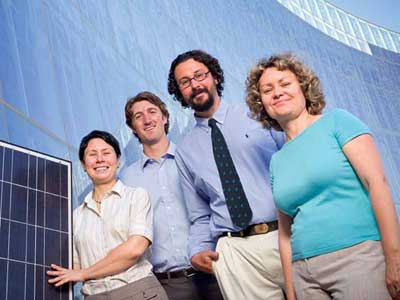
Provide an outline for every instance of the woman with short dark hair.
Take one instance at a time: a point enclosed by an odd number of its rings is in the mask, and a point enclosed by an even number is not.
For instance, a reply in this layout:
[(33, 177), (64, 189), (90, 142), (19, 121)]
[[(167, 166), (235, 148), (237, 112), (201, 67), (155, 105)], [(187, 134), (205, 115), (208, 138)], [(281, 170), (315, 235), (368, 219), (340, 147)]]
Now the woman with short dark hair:
[(116, 174), (119, 166), (121, 153), (118, 141), (112, 135), (107, 132), (95, 130), (90, 133), (82, 139), (79, 151), (79, 156), (82, 166), (92, 181), (93, 189), (85, 198), (83, 203), (74, 211), (73, 219), (74, 233), (74, 264), (73, 269), (66, 269), (53, 264), (47, 274), (54, 277), (48, 282), (57, 286), (70, 282), (83, 282), (82, 293), (86, 300), (109, 299), (117, 300), (122, 299), (150, 299), (168, 299), (167, 295), (151, 271), (152, 267), (147, 258), (147, 250), (152, 240), (152, 213), (147, 192), (140, 188), (129, 188), (116, 178)]

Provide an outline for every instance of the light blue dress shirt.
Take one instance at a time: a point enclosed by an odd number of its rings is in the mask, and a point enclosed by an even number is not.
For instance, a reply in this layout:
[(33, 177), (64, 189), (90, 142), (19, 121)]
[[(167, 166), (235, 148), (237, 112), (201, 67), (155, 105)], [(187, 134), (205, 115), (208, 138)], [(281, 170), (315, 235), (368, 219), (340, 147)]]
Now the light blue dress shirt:
[(142, 187), (149, 193), (154, 217), (154, 232), (153, 243), (151, 246), (151, 262), (154, 267), (154, 272), (160, 272), (173, 271), (189, 267), (190, 263), (188, 257), (187, 248), (189, 229), (189, 222), (184, 200), (179, 181), (179, 177), (175, 161), (175, 152), (176, 146), (170, 141), (170, 145), (166, 153), (158, 160), (150, 158), (143, 154), (139, 160), (122, 171), (120, 175), (121, 179), (126, 185), (136, 187)]
[[(196, 118), (197, 123), (191, 132), (186, 136), (178, 147), (176, 155), (176, 161), (181, 178), (181, 182), (191, 223), (189, 239), (189, 253), (190, 257), (201, 251), (215, 248), (218, 237), (225, 231), (237, 231), (241, 229), (233, 225), (229, 214), (213, 154), (211, 138), (211, 129), (208, 125), (208, 118)], [(269, 165), (272, 154), (283, 146), (285, 139), (283, 133), (263, 129), (260, 123), (250, 118), (246, 105), (230, 106), (222, 102), (213, 117), (216, 121), (225, 139), (253, 213), (253, 217), (250, 224), (254, 224), (276, 220), (276, 209), (272, 197), (269, 180)]]

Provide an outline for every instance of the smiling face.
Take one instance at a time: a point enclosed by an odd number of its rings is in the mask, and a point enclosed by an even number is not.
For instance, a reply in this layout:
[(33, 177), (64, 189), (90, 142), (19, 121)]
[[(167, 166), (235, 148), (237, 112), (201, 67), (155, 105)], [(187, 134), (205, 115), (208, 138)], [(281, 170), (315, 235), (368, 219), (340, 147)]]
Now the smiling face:
[[(215, 111), (219, 104), (220, 99), (218, 95), (216, 86), (217, 82), (204, 64), (193, 59), (189, 59), (181, 63), (175, 68), (175, 77), (177, 84), (178, 82), (179, 89), (185, 102), (200, 116), (209, 116)], [(184, 82), (189, 80), (190, 84), (188, 86), (184, 86)], [(206, 74), (205, 78), (203, 74)], [(197, 79), (201, 77), (201, 80)]]
[(82, 161), (82, 165), (86, 172), (93, 182), (94, 185), (105, 184), (111, 183), (116, 180), (116, 174), (119, 163), (119, 159), (113, 147), (100, 138), (92, 138), (89, 142), (84, 152), (84, 156)]
[(306, 111), (306, 100), (298, 80), (294, 73), (288, 70), (280, 71), (276, 68), (267, 68), (259, 79), (259, 89), (261, 100), (266, 111), (270, 117), (276, 120), (280, 123), (295, 119), (301, 114)]
[(134, 133), (136, 133), (140, 140), (144, 145), (152, 145), (157, 143), (166, 138), (165, 125), (167, 122), (167, 117), (163, 115), (163, 114), (159, 107), (146, 100), (142, 100), (134, 103), (131, 108), (132, 116), (132, 126)]

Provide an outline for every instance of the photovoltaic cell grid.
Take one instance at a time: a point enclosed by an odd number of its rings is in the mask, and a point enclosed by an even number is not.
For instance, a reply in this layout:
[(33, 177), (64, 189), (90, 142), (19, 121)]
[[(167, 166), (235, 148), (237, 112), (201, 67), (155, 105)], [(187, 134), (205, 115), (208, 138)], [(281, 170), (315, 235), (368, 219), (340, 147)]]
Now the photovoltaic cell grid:
[(46, 272), (52, 262), (65, 267), (72, 267), (71, 186), (71, 163), (66, 161), (12, 145), (0, 141), (0, 284), (0, 299), (9, 300), (72, 300), (73, 295), (71, 286), (67, 285), (57, 288), (47, 283), (48, 277)]

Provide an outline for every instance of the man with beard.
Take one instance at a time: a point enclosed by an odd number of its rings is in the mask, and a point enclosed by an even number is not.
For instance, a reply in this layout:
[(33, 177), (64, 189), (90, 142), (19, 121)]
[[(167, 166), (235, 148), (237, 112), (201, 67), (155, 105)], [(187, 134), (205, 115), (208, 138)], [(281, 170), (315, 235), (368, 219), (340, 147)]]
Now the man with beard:
[(172, 63), (169, 71), (168, 90), (182, 106), (193, 108), (196, 124), (192, 131), (183, 140), (176, 151), (176, 159), (191, 224), (189, 239), (189, 253), (192, 264), (196, 269), (215, 274), (225, 299), (233, 300), (238, 299), (285, 299), (282, 291), (283, 278), (278, 249), (276, 211), (273, 201), (269, 183), (269, 164), (272, 154), (278, 150), (284, 142), (284, 136), (280, 133), (263, 129), (259, 123), (249, 118), (246, 105), (231, 106), (221, 101), (224, 82), (224, 75), (217, 59), (199, 49), (180, 54)]
[(152, 93), (144, 91), (129, 99), (125, 106), (126, 123), (133, 133), (143, 145), (143, 153), (139, 160), (123, 170), (120, 175), (121, 179), (125, 184), (135, 187), (139, 186), (144, 188), (148, 191), (153, 210), (154, 220), (153, 224), (154, 232), (151, 261), (154, 273), (166, 291), (170, 300), (223, 300), (214, 276), (195, 270), (191, 267), (187, 252), (187, 243), (189, 231), (189, 222), (184, 199), (179, 182), (179, 178), (175, 160), (175, 144), (170, 141), (167, 136), (169, 128), (169, 113), (165, 104), (159, 97)]

